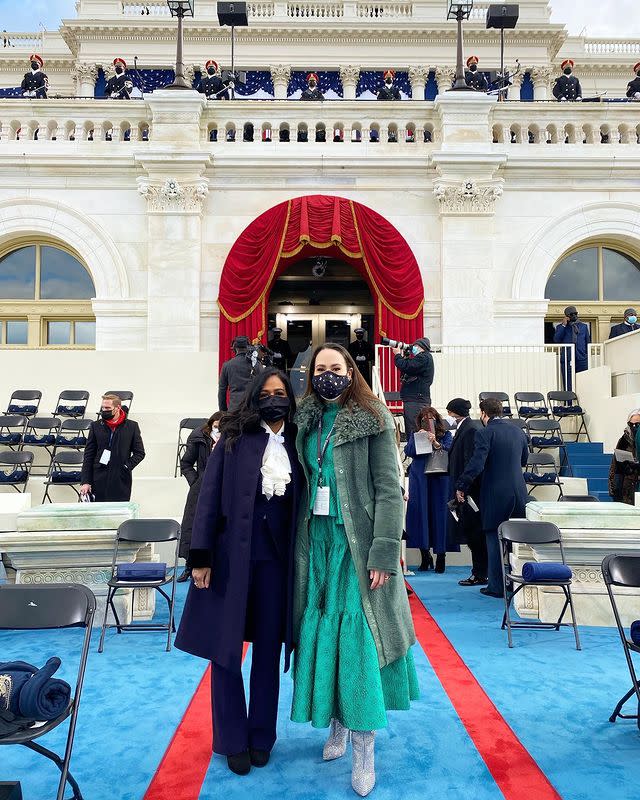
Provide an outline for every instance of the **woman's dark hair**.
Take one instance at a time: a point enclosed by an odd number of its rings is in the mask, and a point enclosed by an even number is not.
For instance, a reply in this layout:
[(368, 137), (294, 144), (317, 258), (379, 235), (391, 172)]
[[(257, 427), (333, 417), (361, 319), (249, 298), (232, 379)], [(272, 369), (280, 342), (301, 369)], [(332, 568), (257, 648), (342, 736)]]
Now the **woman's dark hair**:
[(317, 395), (313, 386), (312, 380), (314, 375), (317, 357), (321, 351), (327, 349), (336, 351), (344, 358), (347, 368), (352, 370), (352, 377), (350, 385), (342, 394), (339, 401), (340, 405), (350, 409), (355, 405), (374, 415), (377, 419), (381, 421), (381, 403), (369, 387), (348, 350), (336, 343), (327, 343), (317, 346), (313, 353), (309, 367), (307, 387), (304, 396)]
[(422, 421), (429, 417), (432, 417), (434, 421), (435, 435), (437, 439), (441, 439), (444, 435), (447, 429), (441, 416), (435, 408), (431, 406), (426, 406), (421, 408), (416, 419), (417, 430), (423, 430)]
[(212, 414), (205, 424), (202, 429), (207, 435), (210, 435), (213, 428), (213, 424), (217, 421), (221, 420), (224, 412), (220, 411), (217, 411), (213, 414)]
[(283, 383), (290, 402), (290, 408), (285, 421), (292, 422), (296, 408), (295, 398), (289, 378), (281, 371), (275, 368), (267, 368), (256, 375), (247, 387), (243, 401), (236, 411), (223, 413), (219, 426), (220, 431), (226, 435), (226, 449), (231, 450), (234, 443), (243, 433), (259, 432), (261, 420), (259, 405), (259, 396), (267, 380), (274, 376), (279, 378)]

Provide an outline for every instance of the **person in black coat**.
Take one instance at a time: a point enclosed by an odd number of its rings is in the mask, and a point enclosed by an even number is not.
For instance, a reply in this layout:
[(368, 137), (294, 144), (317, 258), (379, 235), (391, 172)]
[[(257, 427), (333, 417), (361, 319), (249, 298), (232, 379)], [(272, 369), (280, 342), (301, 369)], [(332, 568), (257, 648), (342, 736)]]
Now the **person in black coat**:
[[(480, 514), (466, 501), (457, 506), (458, 523), (452, 514), (448, 515), (450, 539), (459, 543), (466, 542), (471, 552), (472, 560), (472, 571), (469, 577), (458, 582), (462, 586), (487, 585), (487, 556), (486, 537), (483, 533)], [(479, 421), (471, 419), (469, 415), (471, 404), (467, 399), (455, 398), (447, 405), (447, 413), (457, 421), (456, 431), (449, 454), (450, 499), (455, 499), (457, 481), (464, 472), (474, 452), (476, 432), (483, 429)], [(467, 493), (477, 508), (480, 506), (480, 480), (478, 476), (470, 485)]]
[(209, 99), (213, 99), (228, 100), (228, 95), (227, 86), (222, 80), (217, 62), (213, 60), (208, 60), (205, 65), (206, 74), (201, 79), (197, 88), (199, 92), (204, 94)]
[(204, 426), (194, 429), (188, 437), (183, 455), (180, 461), (180, 472), (186, 479), (190, 487), (185, 505), (181, 527), (181, 535), (179, 555), (186, 560), (186, 565), (184, 570), (177, 580), (182, 583), (188, 580), (191, 576), (191, 570), (188, 557), (191, 541), (191, 537), (197, 502), (208, 459), (220, 436), (219, 425), (223, 412), (218, 411), (212, 415)]
[[(232, 346), (234, 357), (223, 364), (219, 378), (218, 391), (218, 406), (220, 410), (232, 412), (239, 408), (244, 398), (246, 389), (255, 374), (263, 369), (263, 365), (258, 361), (252, 362), (249, 352), (249, 339), (245, 336), (239, 336), (234, 339)], [(229, 395), (227, 400), (227, 390)]]
[(481, 418), (484, 428), (476, 432), (474, 452), (463, 473), (458, 479), (456, 485), (456, 498), (460, 503), (464, 502), (475, 480), (481, 476), (479, 503), (482, 528), (486, 536), (488, 559), (488, 586), (480, 590), (482, 594), (497, 597), (503, 597), (502, 555), (497, 533), (499, 525), (512, 518), (524, 518), (527, 492), (522, 469), (526, 464), (529, 452), (526, 436), (521, 429), (502, 419), (503, 407), (501, 401), (491, 398), (480, 401)]
[(636, 310), (633, 308), (627, 308), (624, 313), (624, 321), (617, 325), (611, 327), (609, 338), (611, 339), (634, 331), (640, 329), (640, 324), (638, 324), (638, 319)]
[[(220, 423), (222, 435), (207, 464), (194, 519), (190, 556), (192, 579), (176, 640), (177, 648), (212, 661), (212, 706), (215, 753), (226, 755), (229, 768), (238, 775), (247, 774), (252, 766), (266, 766), (275, 741), (279, 688), (280, 654), (284, 642), (286, 672), (293, 645), (293, 559), (299, 497), (303, 479), (295, 445), (295, 402), (290, 382), (283, 372), (270, 368), (255, 377), (238, 412), (224, 415)], [(243, 641), (253, 642), (248, 715), (241, 670)]]
[(138, 424), (130, 419), (122, 407), (121, 398), (114, 394), (103, 395), (101, 407), (101, 419), (92, 423), (85, 448), (81, 474), (81, 495), (92, 494), (96, 502), (127, 502), (131, 499), (132, 481), (132, 471), (146, 456)]
[(398, 101), (402, 99), (399, 89), (394, 84), (395, 74), (395, 70), (390, 69), (390, 70), (385, 71), (383, 76), (384, 84), (377, 94), (377, 99), (387, 101)]
[(573, 60), (568, 59), (563, 61), (561, 67), (564, 74), (556, 78), (552, 91), (555, 98), (559, 101), (582, 101), (582, 90), (579, 80), (572, 74), (574, 66)]
[(487, 93), (489, 86), (486, 77), (482, 72), (478, 71), (478, 66), (479, 60), (477, 56), (473, 55), (468, 58), (466, 63), (467, 69), (465, 72), (465, 81), (468, 87), (480, 92)]
[(348, 345), (348, 350), (366, 381), (369, 386), (371, 386), (371, 368), (375, 355), (374, 347), (369, 341), (365, 340), (365, 330), (362, 328), (358, 328), (354, 331), (356, 339)]
[(43, 71), (44, 62), (41, 56), (37, 54), (31, 54), (30, 61), (31, 71), (25, 74), (21, 83), (21, 87), (24, 97), (29, 97), (39, 99), (46, 99), (48, 88), (48, 77)]
[(285, 372), (292, 366), (293, 360), (293, 353), (287, 340), (282, 339), (282, 329), (274, 327), (271, 331), (272, 336), (268, 341), (268, 348), (272, 350), (271, 360), (274, 367)]
[(394, 349), (394, 363), (401, 373), (401, 387), (400, 396), (403, 403), (403, 411), (406, 437), (416, 431), (416, 422), (419, 412), (423, 407), (431, 405), (430, 388), (434, 378), (434, 362), (430, 350), (430, 342), (428, 338), (423, 337), (415, 341), (411, 350), (412, 357), (404, 357), (400, 349)]
[(105, 96), (111, 99), (117, 99), (130, 100), (133, 87), (133, 83), (126, 73), (127, 66), (125, 60), (119, 57), (114, 59), (113, 64), (116, 74), (108, 80), (105, 89)]
[(629, 82), (627, 86), (626, 97), (632, 100), (640, 101), (640, 62), (637, 62), (633, 68), (635, 76), (633, 80)]
[(324, 96), (319, 88), (319, 81), (317, 73), (309, 73), (307, 76), (307, 88), (302, 93), (299, 100), (306, 101), (324, 101)]

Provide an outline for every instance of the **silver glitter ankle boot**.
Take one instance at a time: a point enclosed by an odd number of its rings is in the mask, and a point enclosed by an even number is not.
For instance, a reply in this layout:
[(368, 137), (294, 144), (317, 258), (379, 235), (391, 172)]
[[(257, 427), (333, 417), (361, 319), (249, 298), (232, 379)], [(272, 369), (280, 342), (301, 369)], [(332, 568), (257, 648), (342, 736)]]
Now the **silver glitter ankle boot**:
[(349, 730), (343, 726), (335, 717), (331, 722), (329, 736), (325, 744), (323, 751), (323, 760), (327, 761), (336, 759), (341, 757), (345, 754), (349, 735)]
[(363, 797), (367, 796), (373, 789), (375, 785), (374, 742), (374, 731), (351, 731), (352, 751), (353, 762), (352, 767), (352, 787), (357, 794)]

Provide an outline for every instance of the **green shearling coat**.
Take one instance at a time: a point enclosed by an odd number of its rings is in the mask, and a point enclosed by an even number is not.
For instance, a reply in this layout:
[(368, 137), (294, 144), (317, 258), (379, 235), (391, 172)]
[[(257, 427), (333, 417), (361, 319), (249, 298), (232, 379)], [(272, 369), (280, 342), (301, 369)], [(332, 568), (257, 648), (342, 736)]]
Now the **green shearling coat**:
[[(333, 455), (338, 496), (352, 557), (358, 578), (363, 608), (376, 645), (380, 668), (406, 655), (409, 648), (416, 640), (400, 563), (404, 511), (397, 466), (395, 428), (389, 411), (380, 403), (381, 421), (360, 407), (342, 408), (337, 415), (333, 438)], [(295, 415), (298, 428), (297, 449), (307, 479), (301, 496), (295, 553), (294, 602), (294, 641), (298, 641), (301, 619), (306, 604), (310, 555), (309, 548), (309, 476), (304, 459), (304, 441), (311, 431), (316, 433), (322, 412), (322, 403), (313, 395), (302, 400)], [(369, 569), (383, 570), (391, 573), (391, 578), (383, 588), (370, 590)]]

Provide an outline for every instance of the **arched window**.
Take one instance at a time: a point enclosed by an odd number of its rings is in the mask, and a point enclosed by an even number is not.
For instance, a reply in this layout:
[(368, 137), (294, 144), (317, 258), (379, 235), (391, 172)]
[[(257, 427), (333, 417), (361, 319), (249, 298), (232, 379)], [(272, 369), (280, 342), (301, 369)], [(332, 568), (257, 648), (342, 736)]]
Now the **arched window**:
[(95, 295), (95, 288), (89, 272), (76, 255), (59, 244), (40, 242), (24, 242), (0, 253), (0, 346), (55, 347), (95, 347), (95, 321), (90, 301)]

